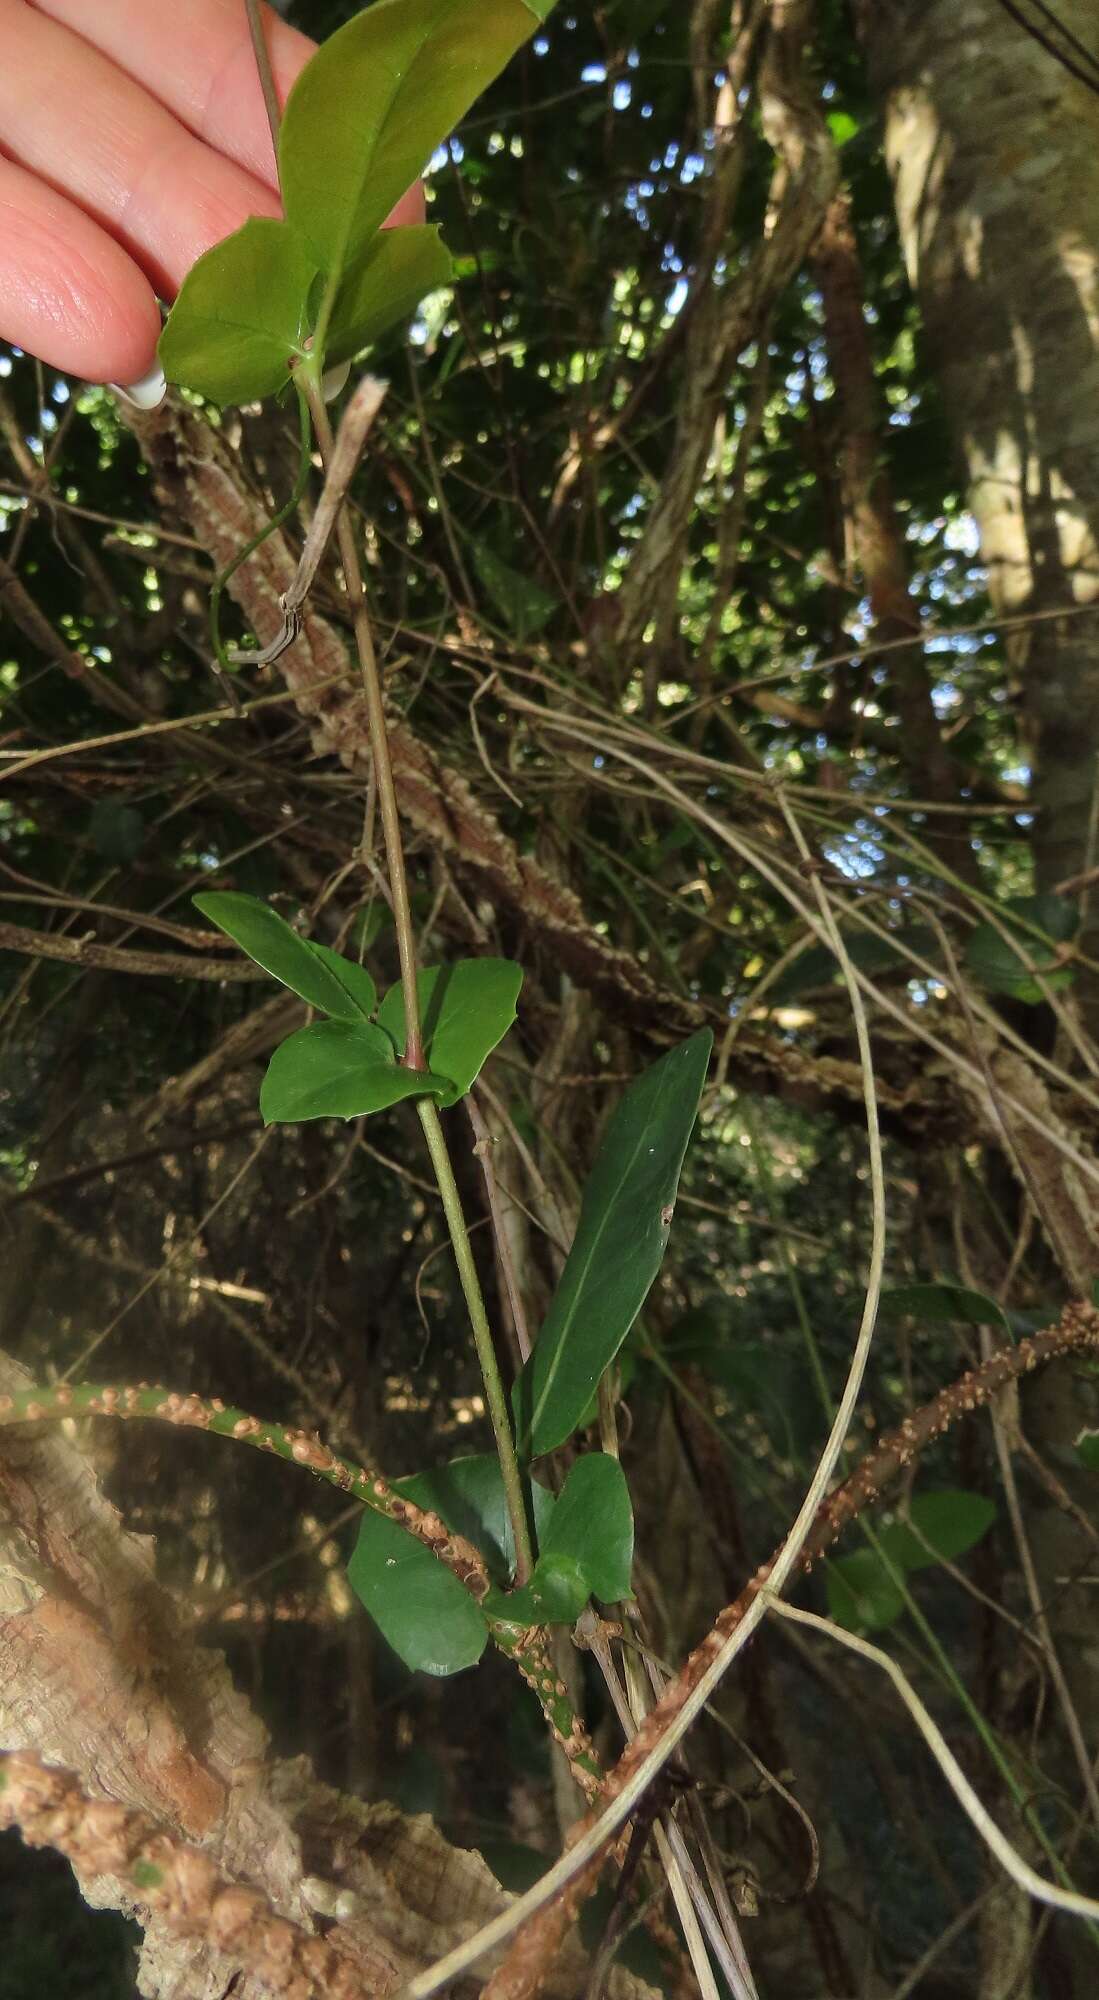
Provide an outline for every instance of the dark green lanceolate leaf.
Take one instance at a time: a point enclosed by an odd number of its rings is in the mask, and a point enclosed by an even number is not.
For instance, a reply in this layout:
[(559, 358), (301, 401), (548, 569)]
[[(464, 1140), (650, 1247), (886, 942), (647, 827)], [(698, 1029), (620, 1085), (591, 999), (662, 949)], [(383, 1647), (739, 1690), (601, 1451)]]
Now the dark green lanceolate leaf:
[(352, 357), (414, 311), (427, 294), (451, 282), (451, 260), (435, 225), (411, 225), (381, 232), (369, 245), (355, 266), (346, 273), (338, 292), (325, 347), (326, 365), (335, 365)]
[(1013, 899), (1004, 908), (1001, 927), (1018, 937), (1017, 947), (992, 924), (983, 922), (970, 934), (965, 953), (965, 965), (976, 980), (988, 990), (1031, 1004), (1039, 1004), (1046, 996), (1030, 968), (1039, 973), (1046, 988), (1055, 991), (1072, 982), (1073, 971), (1063, 964), (1056, 948), (1073, 938), (1080, 918), (1075, 903), (1049, 893)]
[(828, 1563), (827, 1588), (830, 1615), (847, 1629), (880, 1630), (893, 1623), (903, 1610), (903, 1595), (887, 1565), (905, 1574), (957, 1559), (981, 1540), (995, 1519), (995, 1507), (983, 1495), (962, 1490), (944, 1490), (918, 1496), (911, 1503), (908, 1521), (895, 1522), (877, 1532), (878, 1548), (866, 1548)]
[(712, 1044), (710, 1030), (702, 1030), (651, 1066), (626, 1090), (607, 1128), (584, 1193), (576, 1236), (537, 1343), (516, 1384), (514, 1398), (521, 1449), (535, 1457), (563, 1442), (578, 1424), (600, 1377), (620, 1348), (657, 1274), (664, 1255), (685, 1151), (696, 1117)]
[(487, 1641), (488, 1627), (480, 1609), (458, 1578), (425, 1546), (388, 1518), (369, 1512), (363, 1514), (355, 1549), (346, 1570), (351, 1587), (393, 1649), (409, 1668), (437, 1676), (450, 1675), (479, 1661)]
[(980, 1325), (995, 1325), (1008, 1331), (1008, 1322), (1002, 1307), (993, 1299), (968, 1288), (948, 1283), (935, 1282), (914, 1284), (884, 1289), (880, 1297), (879, 1314), (885, 1321), (910, 1316), (928, 1323), (943, 1324), (959, 1322)]
[(1099, 1471), (1099, 1431), (1091, 1430), (1082, 1432), (1076, 1441), (1075, 1449), (1079, 1460), (1088, 1470)]
[(535, 582), (506, 563), (480, 537), (470, 537), (472, 560), (478, 575), (510, 635), (521, 641), (538, 633), (559, 607), (560, 599), (548, 593)]
[[(426, 1059), (436, 1080), (449, 1080), (439, 1088), (440, 1103), (450, 1106), (469, 1090), (484, 1062), (515, 1020), (517, 1001), (522, 982), (522, 969), (510, 961), (486, 958), (459, 961), (454, 966), (426, 969), (418, 975), (417, 985)], [(378, 1011), (378, 1023), (391, 1034), (399, 1056), (405, 1052), (405, 1028), (402, 985), (398, 983), (388, 991)]]
[[(473, 1455), (398, 1482), (398, 1490), (418, 1505), (437, 1512), (454, 1532), (462, 1534), (482, 1552), (494, 1581), (505, 1585), (514, 1574), (515, 1558), (514, 1543), (499, 1463), (496, 1455)], [(529, 1499), (537, 1543), (541, 1544), (557, 1504), (552, 1493), (537, 1481), (530, 1481)]]
[(187, 276), (160, 338), (158, 353), (166, 377), (222, 404), (260, 399), (280, 389), (288, 378), (291, 356), (303, 353), (306, 305), (318, 265), (300, 235), (280, 220), (254, 217), (200, 258)]
[(446, 1078), (402, 1068), (395, 1061), (392, 1044), (383, 1029), (364, 1021), (352, 1022), (336, 1019), (315, 1023), (288, 1037), (274, 1052), (260, 1090), (260, 1108), (264, 1123), (297, 1122), (319, 1117), (354, 1118), (376, 1112), (414, 1095), (442, 1094), (448, 1087)]
[(243, 951), (275, 979), (322, 1012), (349, 1023), (366, 1022), (376, 1006), (376, 987), (365, 969), (339, 956), (326, 946), (303, 939), (263, 901), (240, 893), (209, 891), (193, 896), (194, 906), (236, 942)]
[(465, 112), (552, 8), (548, 0), (377, 0), (326, 41), (299, 77), (285, 108), (279, 148), (280, 181), (287, 218), (307, 241), (319, 267), (334, 278), (354, 267), (382, 222)]

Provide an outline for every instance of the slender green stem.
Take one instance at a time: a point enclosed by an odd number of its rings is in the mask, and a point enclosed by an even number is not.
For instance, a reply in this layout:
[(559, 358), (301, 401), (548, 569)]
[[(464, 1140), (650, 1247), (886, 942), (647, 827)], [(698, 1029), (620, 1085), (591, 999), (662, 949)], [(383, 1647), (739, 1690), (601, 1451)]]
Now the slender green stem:
[[(365, 693), (380, 817), (382, 822), (401, 974), (406, 1030), (405, 1067), (421, 1071), (426, 1068), (419, 1014), (415, 942), (396, 793), (389, 748), (383, 697), (355, 535), (346, 507), (341, 505), (336, 516), (336, 532), (354, 623), (355, 639)], [(317, 373), (318, 364), (315, 358), (299, 370), (325, 467), (331, 462), (334, 440)]]
[(436, 1104), (425, 1096), (415, 1102), (434, 1167), (477, 1350), (515, 1544), (517, 1582), (521, 1585), (528, 1582), (534, 1566), (522, 1484), (504, 1391), (459, 1195)]
[(277, 160), (281, 113), (260, 7), (260, 0), (245, 0), (249, 29), (274, 149)]

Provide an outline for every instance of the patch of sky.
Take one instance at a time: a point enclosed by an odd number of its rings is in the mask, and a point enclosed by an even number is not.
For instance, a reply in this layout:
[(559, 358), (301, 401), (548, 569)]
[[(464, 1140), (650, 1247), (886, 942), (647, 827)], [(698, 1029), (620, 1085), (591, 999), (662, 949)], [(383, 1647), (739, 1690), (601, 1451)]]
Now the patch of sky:
[(653, 106), (647, 103), (640, 106), (640, 114), (643, 119), (650, 119), (653, 114)]
[(550, 44), (548, 38), (544, 36), (538, 36), (534, 38), (532, 45), (533, 51), (537, 57), (544, 57), (549, 51)]
[(1031, 766), (1023, 762), (1004, 768), (1001, 775), (1004, 782), (1015, 784), (1030, 784), (1032, 776)]
[(940, 718), (946, 715), (961, 699), (960, 692), (956, 685), (950, 682), (944, 682), (932, 688), (932, 701), (935, 712)]
[(614, 85), (612, 95), (612, 102), (615, 109), (621, 111), (629, 107), (632, 101), (632, 85), (629, 81), (619, 80)]
[(629, 68), (634, 69), (638, 68), (640, 63), (640, 52), (635, 48), (631, 48), (627, 53), (626, 61)]
[(673, 316), (679, 312), (685, 302), (688, 291), (688, 285), (686, 279), (680, 277), (665, 299), (665, 311)]
[(1034, 822), (1034, 815), (1027, 812), (1021, 812), (1013, 815), (1015, 823), (1022, 828), (1029, 828)]
[(58, 381), (53, 384), (52, 399), (57, 405), (66, 405), (70, 399), (70, 393), (68, 385), (63, 381)]
[(688, 186), (704, 172), (706, 163), (703, 155), (692, 151), (684, 157), (680, 172), (681, 185)]
[(12, 371), (12, 361), (10, 357), (6, 355), (0, 355), (0, 378), (4, 378), (9, 377)]
[(605, 82), (607, 77), (607, 72), (605, 64), (598, 62), (592, 62), (585, 65), (581, 72), (581, 81), (590, 84)]

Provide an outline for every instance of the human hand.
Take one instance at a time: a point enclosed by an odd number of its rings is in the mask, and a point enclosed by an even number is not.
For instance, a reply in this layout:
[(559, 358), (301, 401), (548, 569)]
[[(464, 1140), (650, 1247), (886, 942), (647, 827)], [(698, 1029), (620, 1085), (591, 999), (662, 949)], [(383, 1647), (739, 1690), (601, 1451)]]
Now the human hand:
[[(91, 381), (113, 381), (146, 407), (157, 403), (165, 388), (155, 353), (161, 322), (157, 299), (172, 300), (197, 257), (252, 216), (280, 214), (274, 155), (243, 0), (0, 0), (0, 336), (59, 369)], [(313, 43), (264, 8), (268, 48), (281, 101), (313, 51)], [(423, 197), (419, 186), (403, 198), (390, 222), (422, 221)]]

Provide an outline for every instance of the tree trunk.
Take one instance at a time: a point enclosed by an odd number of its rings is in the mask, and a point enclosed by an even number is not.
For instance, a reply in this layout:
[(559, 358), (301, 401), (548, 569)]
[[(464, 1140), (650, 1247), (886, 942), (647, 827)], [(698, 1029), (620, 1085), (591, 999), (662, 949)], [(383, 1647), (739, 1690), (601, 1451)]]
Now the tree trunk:
[[(919, 300), (965, 470), (996, 614), (1034, 620), (1007, 633), (1008, 656), (1019, 682), (1038, 815), (1033, 841), (1039, 885), (1047, 890), (1094, 864), (1099, 740), (1099, 657), (1092, 608), (1099, 595), (1099, 97), (994, 0), (862, 0), (862, 29), (881, 112), (906, 265)], [(1095, 45), (1094, 0), (1063, 0), (1058, 19), (1087, 46)], [(1099, 897), (1093, 892), (1084, 919), (1084, 946), (1093, 956), (1099, 943)], [(1093, 1030), (1099, 1022), (1099, 980), (1080, 988)]]

